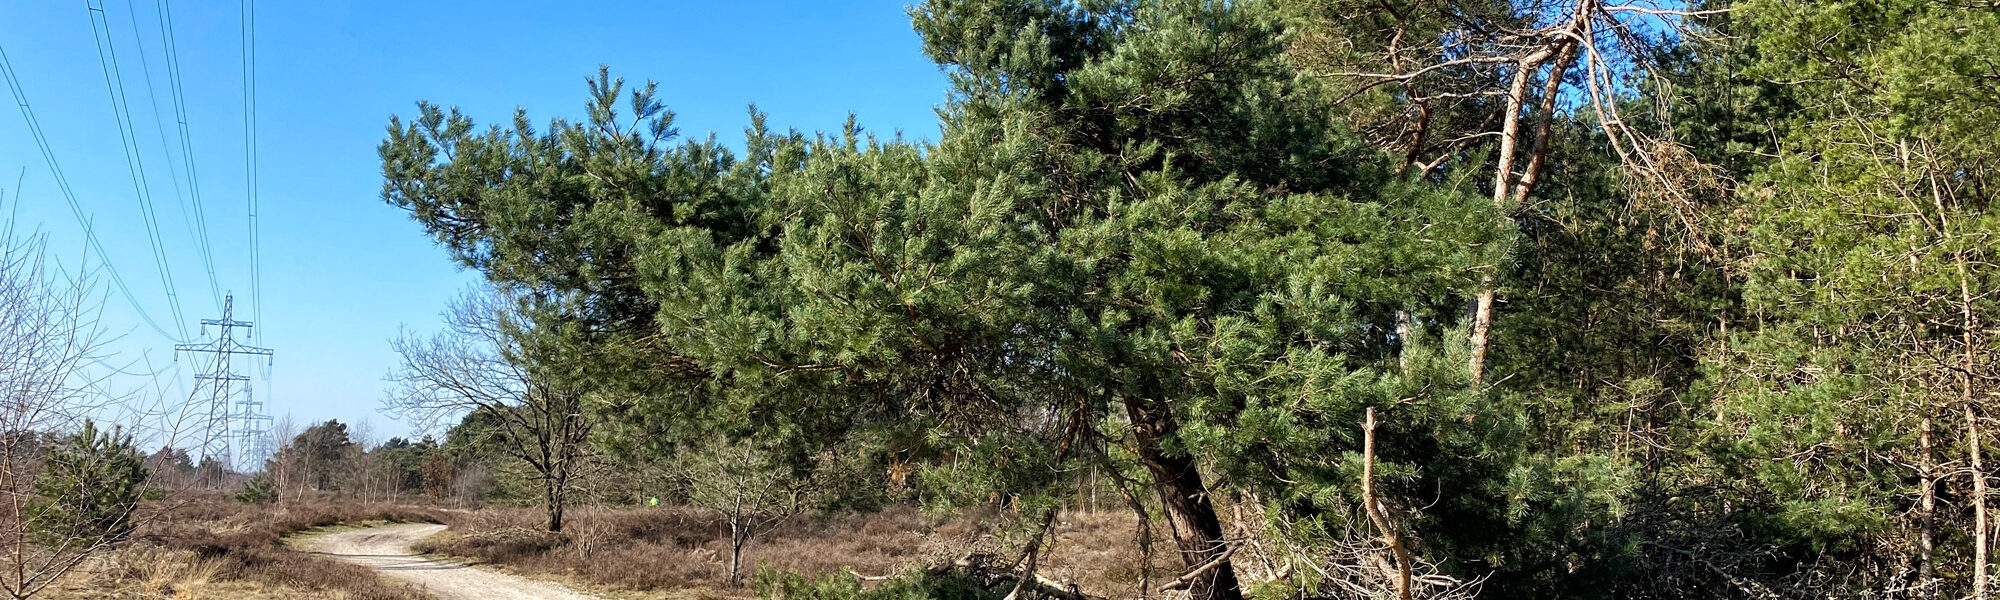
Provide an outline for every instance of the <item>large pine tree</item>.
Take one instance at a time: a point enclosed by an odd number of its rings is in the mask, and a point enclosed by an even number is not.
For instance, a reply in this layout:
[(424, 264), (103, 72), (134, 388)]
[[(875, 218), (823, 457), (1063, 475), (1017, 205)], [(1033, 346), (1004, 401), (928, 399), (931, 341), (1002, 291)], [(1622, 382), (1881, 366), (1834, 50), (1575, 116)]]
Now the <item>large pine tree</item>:
[[(1394, 174), (1395, 157), (1373, 151), (1328, 118), (1332, 94), (1301, 78), (1288, 61), (1285, 22), (1266, 6), (1193, 3), (1098, 8), (1028, 2), (932, 2), (914, 9), (926, 50), (953, 75), (940, 141), (927, 145), (863, 136), (852, 124), (836, 135), (771, 134), (755, 116), (741, 158), (711, 141), (674, 144), (671, 117), (647, 89), (630, 94), (600, 74), (587, 120), (477, 131), (469, 119), (427, 104), (414, 122), (396, 123), (383, 147), (387, 199), (407, 209), (469, 266), (529, 293), (579, 298), (577, 317), (598, 325), (629, 360), (627, 376), (601, 390), (605, 415), (670, 451), (673, 432), (718, 428), (814, 446), (864, 430), (916, 430), (939, 453), (978, 458), (932, 479), (1015, 494), (1028, 524), (1045, 526), (1066, 468), (1112, 446), (1142, 463), (1189, 568), (1217, 561), (1192, 586), (1199, 598), (1240, 596), (1210, 478), (1225, 472), (1284, 512), (1334, 530), (1357, 518), (1361, 409), (1378, 405), (1394, 431), (1383, 460), (1414, 466), (1442, 449), (1477, 455), (1479, 412), (1460, 377), (1398, 358), (1424, 330), (1447, 327), (1501, 244), (1486, 204), (1452, 186), (1405, 181)], [(1397, 492), (1496, 475), (1496, 468), (1410, 469), (1384, 495), (1399, 530), (1413, 513)], [(1488, 511), (1489, 496), (1471, 493), (1436, 513)]]

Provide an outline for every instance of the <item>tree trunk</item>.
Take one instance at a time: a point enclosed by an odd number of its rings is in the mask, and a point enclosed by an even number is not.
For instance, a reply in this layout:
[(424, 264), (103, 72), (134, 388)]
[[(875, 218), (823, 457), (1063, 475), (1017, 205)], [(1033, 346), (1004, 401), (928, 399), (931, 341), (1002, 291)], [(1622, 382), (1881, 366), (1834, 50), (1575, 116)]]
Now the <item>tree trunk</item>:
[(741, 579), (741, 555), (749, 537), (746, 527), (741, 523), (740, 519), (731, 519), (731, 554), (729, 576), (729, 580), (732, 585), (739, 583)]
[[(1540, 156), (1548, 151), (1546, 147), (1533, 148), (1529, 172), (1517, 183), (1513, 172), (1518, 150), (1519, 126), (1530, 78), (1557, 50), (1545, 47), (1520, 59), (1506, 94), (1492, 198), (1503, 219), (1511, 219), (1510, 211), (1513, 205), (1525, 201), (1525, 191), (1531, 188), (1542, 163)], [(1497, 272), (1499, 265), (1494, 265), (1494, 269), (1482, 275), (1481, 290), (1476, 302), (1468, 369), (1471, 383), (1476, 387), (1483, 382), (1498, 281)], [(1537, 133), (1539, 147), (1552, 118), (1544, 114)], [(1558, 65), (1551, 76), (1561, 78), (1563, 65)], [(1552, 107), (1552, 100), (1543, 104)], [(1565, 57), (1569, 56), (1565, 45)]]
[(1372, 407), (1368, 407), (1364, 422), (1364, 449), (1362, 485), (1362, 501), (1365, 511), (1378, 530), (1385, 544), (1390, 549), (1395, 562), (1394, 584), (1397, 600), (1412, 600), (1412, 558), (1394, 525), (1387, 517), (1380, 502), (1375, 493), (1373, 472), (1374, 462), (1374, 435), (1376, 423)]
[(545, 483), (545, 529), (550, 532), (561, 532), (564, 522), (567, 486), (567, 473), (561, 474), (552, 474), (544, 479)]
[[(1974, 375), (1976, 366), (1975, 353), (1977, 347), (1975, 334), (1981, 326), (1973, 305), (1967, 256), (1963, 249), (1955, 252), (1956, 269), (1961, 295), (1962, 327), (1961, 331), (1963, 350), (1959, 374), (1961, 385), (1961, 402), (1965, 423), (1968, 455), (1973, 487), (1972, 501), (1975, 515), (1973, 579), (1973, 599), (1984, 600), (1988, 597), (1989, 576), (1988, 572), (1989, 524), (1986, 483), (1982, 460), (1981, 440), (1974, 406), (1976, 399)], [(1939, 211), (1941, 230), (1947, 240), (1952, 236), (1943, 195), (1933, 182), (1933, 199)]]
[(1022, 593), (1038, 580), (1037, 572), (1042, 549), (1047, 535), (1054, 523), (1057, 511), (1054, 506), (1044, 511), (1043, 518), (1028, 546), (1025, 563), (1016, 584), (1002, 600), (1024, 600)]
[(1919, 438), (1920, 450), (1920, 496), (1919, 511), (1920, 531), (1919, 548), (1920, 552), (1917, 573), (1917, 583), (1922, 598), (1936, 598), (1934, 557), (1935, 547), (1934, 535), (1935, 521), (1935, 480), (1932, 450), (1933, 441), (1932, 436), (1933, 421), (1927, 413), (1920, 426)]
[(1481, 292), (1477, 298), (1473, 327), (1471, 333), (1471, 351), (1468, 368), (1471, 383), (1476, 387), (1483, 382), (1488, 344), (1492, 320), (1493, 306), (1497, 298), (1496, 279), (1493, 274), (1482, 275)]
[(1222, 558), (1220, 564), (1201, 576), (1189, 586), (1191, 600), (1242, 600), (1242, 592), (1233, 567), (1224, 555), (1228, 550), (1221, 524), (1195, 463), (1187, 457), (1168, 453), (1161, 444), (1175, 434), (1177, 426), (1169, 412), (1145, 405), (1143, 400), (1127, 399), (1125, 403), (1136, 437), (1136, 452), (1151, 474), (1166, 517), (1184, 562), (1191, 569)]
[(1397, 341), (1397, 352), (1399, 368), (1403, 375), (1410, 376), (1410, 369), (1408, 352), (1411, 345), (1412, 325), (1412, 317), (1408, 310), (1399, 309), (1395, 313), (1395, 333)]
[(1140, 500), (1136, 490), (1127, 485), (1129, 481), (1114, 470), (1112, 473), (1121, 496), (1136, 518), (1135, 542), (1140, 552), (1140, 580), (1137, 596), (1140, 600), (1147, 600), (1151, 593), (1153, 555), (1152, 550), (1152, 541), (1153, 535), (1149, 513)]
[(1973, 596), (1977, 600), (1983, 600), (1988, 597), (1988, 541), (1989, 520), (1986, 508), (1987, 502), (1986, 480), (1981, 459), (1981, 447), (1976, 415), (1971, 404), (1966, 402), (1963, 406), (1973, 487), (1972, 498), (1975, 516), (1974, 530)]

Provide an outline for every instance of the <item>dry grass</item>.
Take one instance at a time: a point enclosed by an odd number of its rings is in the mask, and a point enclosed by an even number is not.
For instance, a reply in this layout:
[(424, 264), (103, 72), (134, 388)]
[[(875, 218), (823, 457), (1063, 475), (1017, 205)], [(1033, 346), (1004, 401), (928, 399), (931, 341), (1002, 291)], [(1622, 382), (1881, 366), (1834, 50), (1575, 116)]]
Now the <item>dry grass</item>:
[(231, 580), (220, 577), (217, 563), (204, 560), (189, 551), (145, 546), (136, 546), (118, 551), (88, 563), (39, 597), (68, 600), (119, 600), (138, 599), (187, 600), (211, 598), (227, 598), (243, 600), (338, 600), (351, 597), (343, 590), (311, 590), (256, 581)]
[(128, 598), (159, 599), (204, 598), (339, 598), (353, 600), (416, 600), (426, 597), (407, 586), (385, 583), (368, 569), (289, 549), (283, 538), (316, 527), (373, 521), (439, 522), (438, 511), (400, 506), (310, 499), (271, 506), (247, 506), (216, 496), (176, 500), (171, 510), (143, 524), (126, 546), (91, 563), (50, 591), (47, 597), (66, 599)]
[[(630, 597), (745, 597), (755, 588), (752, 577), (742, 586), (728, 585), (727, 523), (708, 512), (685, 508), (590, 508), (573, 511), (562, 535), (537, 531), (542, 515), (534, 509), (493, 509), (445, 515), (450, 531), (419, 545), (419, 550), (470, 558), (520, 573), (585, 585), (601, 592)], [(993, 525), (1007, 518), (989, 509), (950, 517), (929, 516), (906, 506), (869, 514), (821, 515), (795, 518), (761, 534), (745, 551), (746, 573), (755, 573), (759, 566), (814, 577), (853, 571), (868, 575), (896, 574), (937, 563), (975, 549), (1004, 551), (1009, 546)], [(1043, 561), (1042, 574), (1077, 583), (1086, 591), (1115, 598), (1136, 597), (1141, 561), (1134, 538), (1135, 518), (1127, 513), (1067, 514), (1058, 520), (1054, 550)], [(1178, 566), (1178, 558), (1156, 556), (1156, 586), (1163, 572)], [(1171, 541), (1157, 540), (1154, 548), (1171, 548)]]
[[(1136, 539), (1137, 518), (1129, 512), (1103, 512), (1099, 513), (1068, 513), (1058, 520), (1054, 534), (1057, 540), (1041, 569), (1044, 574), (1056, 580), (1075, 582), (1085, 591), (1111, 598), (1137, 598), (1144, 564)], [(1166, 535), (1165, 523), (1155, 523), (1151, 567), (1153, 572), (1152, 585), (1156, 587), (1180, 573), (1182, 564), (1172, 539)]]
[[(311, 498), (272, 506), (245, 506), (218, 496), (180, 501), (167, 516), (147, 522), (124, 549), (91, 562), (44, 597), (63, 599), (180, 599), (184, 598), (414, 600), (425, 596), (406, 586), (385, 582), (367, 569), (287, 548), (285, 538), (320, 527), (371, 522), (444, 522), (451, 530), (419, 545), (419, 550), (466, 557), (522, 574), (559, 581), (612, 597), (705, 600), (752, 597), (760, 567), (815, 577), (838, 574), (892, 575), (950, 560), (970, 551), (1018, 552), (1018, 538), (1003, 531), (1011, 516), (989, 509), (948, 516), (928, 515), (905, 506), (872, 513), (796, 517), (761, 534), (745, 551), (745, 585), (728, 585), (727, 523), (710, 513), (684, 507), (573, 509), (565, 534), (538, 532), (542, 516), (536, 508), (501, 508), (451, 512), (406, 506)], [(1118, 599), (1135, 598), (1142, 562), (1134, 540), (1135, 517), (1124, 512), (1067, 513), (1057, 520), (1052, 549), (1041, 562), (1041, 574), (1077, 584), (1086, 592)], [(1170, 540), (1155, 532), (1154, 586), (1173, 576), (1180, 566)]]

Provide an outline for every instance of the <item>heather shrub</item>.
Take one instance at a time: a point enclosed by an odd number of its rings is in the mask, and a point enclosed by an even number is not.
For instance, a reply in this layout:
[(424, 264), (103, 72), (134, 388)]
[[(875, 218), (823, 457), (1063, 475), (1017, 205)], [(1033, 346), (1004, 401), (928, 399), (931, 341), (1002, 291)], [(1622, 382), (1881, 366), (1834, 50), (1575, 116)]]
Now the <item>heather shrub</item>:
[(919, 569), (869, 587), (850, 575), (830, 574), (816, 578), (765, 567), (756, 576), (758, 597), (765, 600), (997, 600), (1004, 595), (979, 586), (969, 580), (949, 574)]

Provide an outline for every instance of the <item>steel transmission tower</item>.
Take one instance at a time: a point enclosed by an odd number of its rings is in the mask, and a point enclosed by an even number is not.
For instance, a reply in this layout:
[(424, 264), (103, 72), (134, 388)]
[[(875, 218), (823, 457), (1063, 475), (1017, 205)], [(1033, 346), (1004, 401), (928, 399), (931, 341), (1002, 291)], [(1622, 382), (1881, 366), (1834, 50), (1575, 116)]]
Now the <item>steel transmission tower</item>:
[[(233, 357), (240, 355), (272, 357), (272, 349), (244, 345), (235, 339), (237, 328), (249, 329), (253, 323), (233, 319), (233, 294), (225, 297), (221, 319), (201, 319), (201, 325), (219, 327), (218, 337), (209, 342), (194, 344), (176, 344), (175, 351), (213, 354), (214, 360), (210, 369), (196, 374), (196, 392), (190, 402), (206, 405), (196, 407), (204, 410), (202, 452), (204, 457), (213, 457), (237, 472), (256, 468), (256, 464), (238, 465), (237, 460), (255, 461), (263, 457), (268, 425), (272, 418), (263, 408), (264, 403), (256, 400), (248, 376), (235, 372)], [(208, 395), (200, 393), (207, 385)]]

